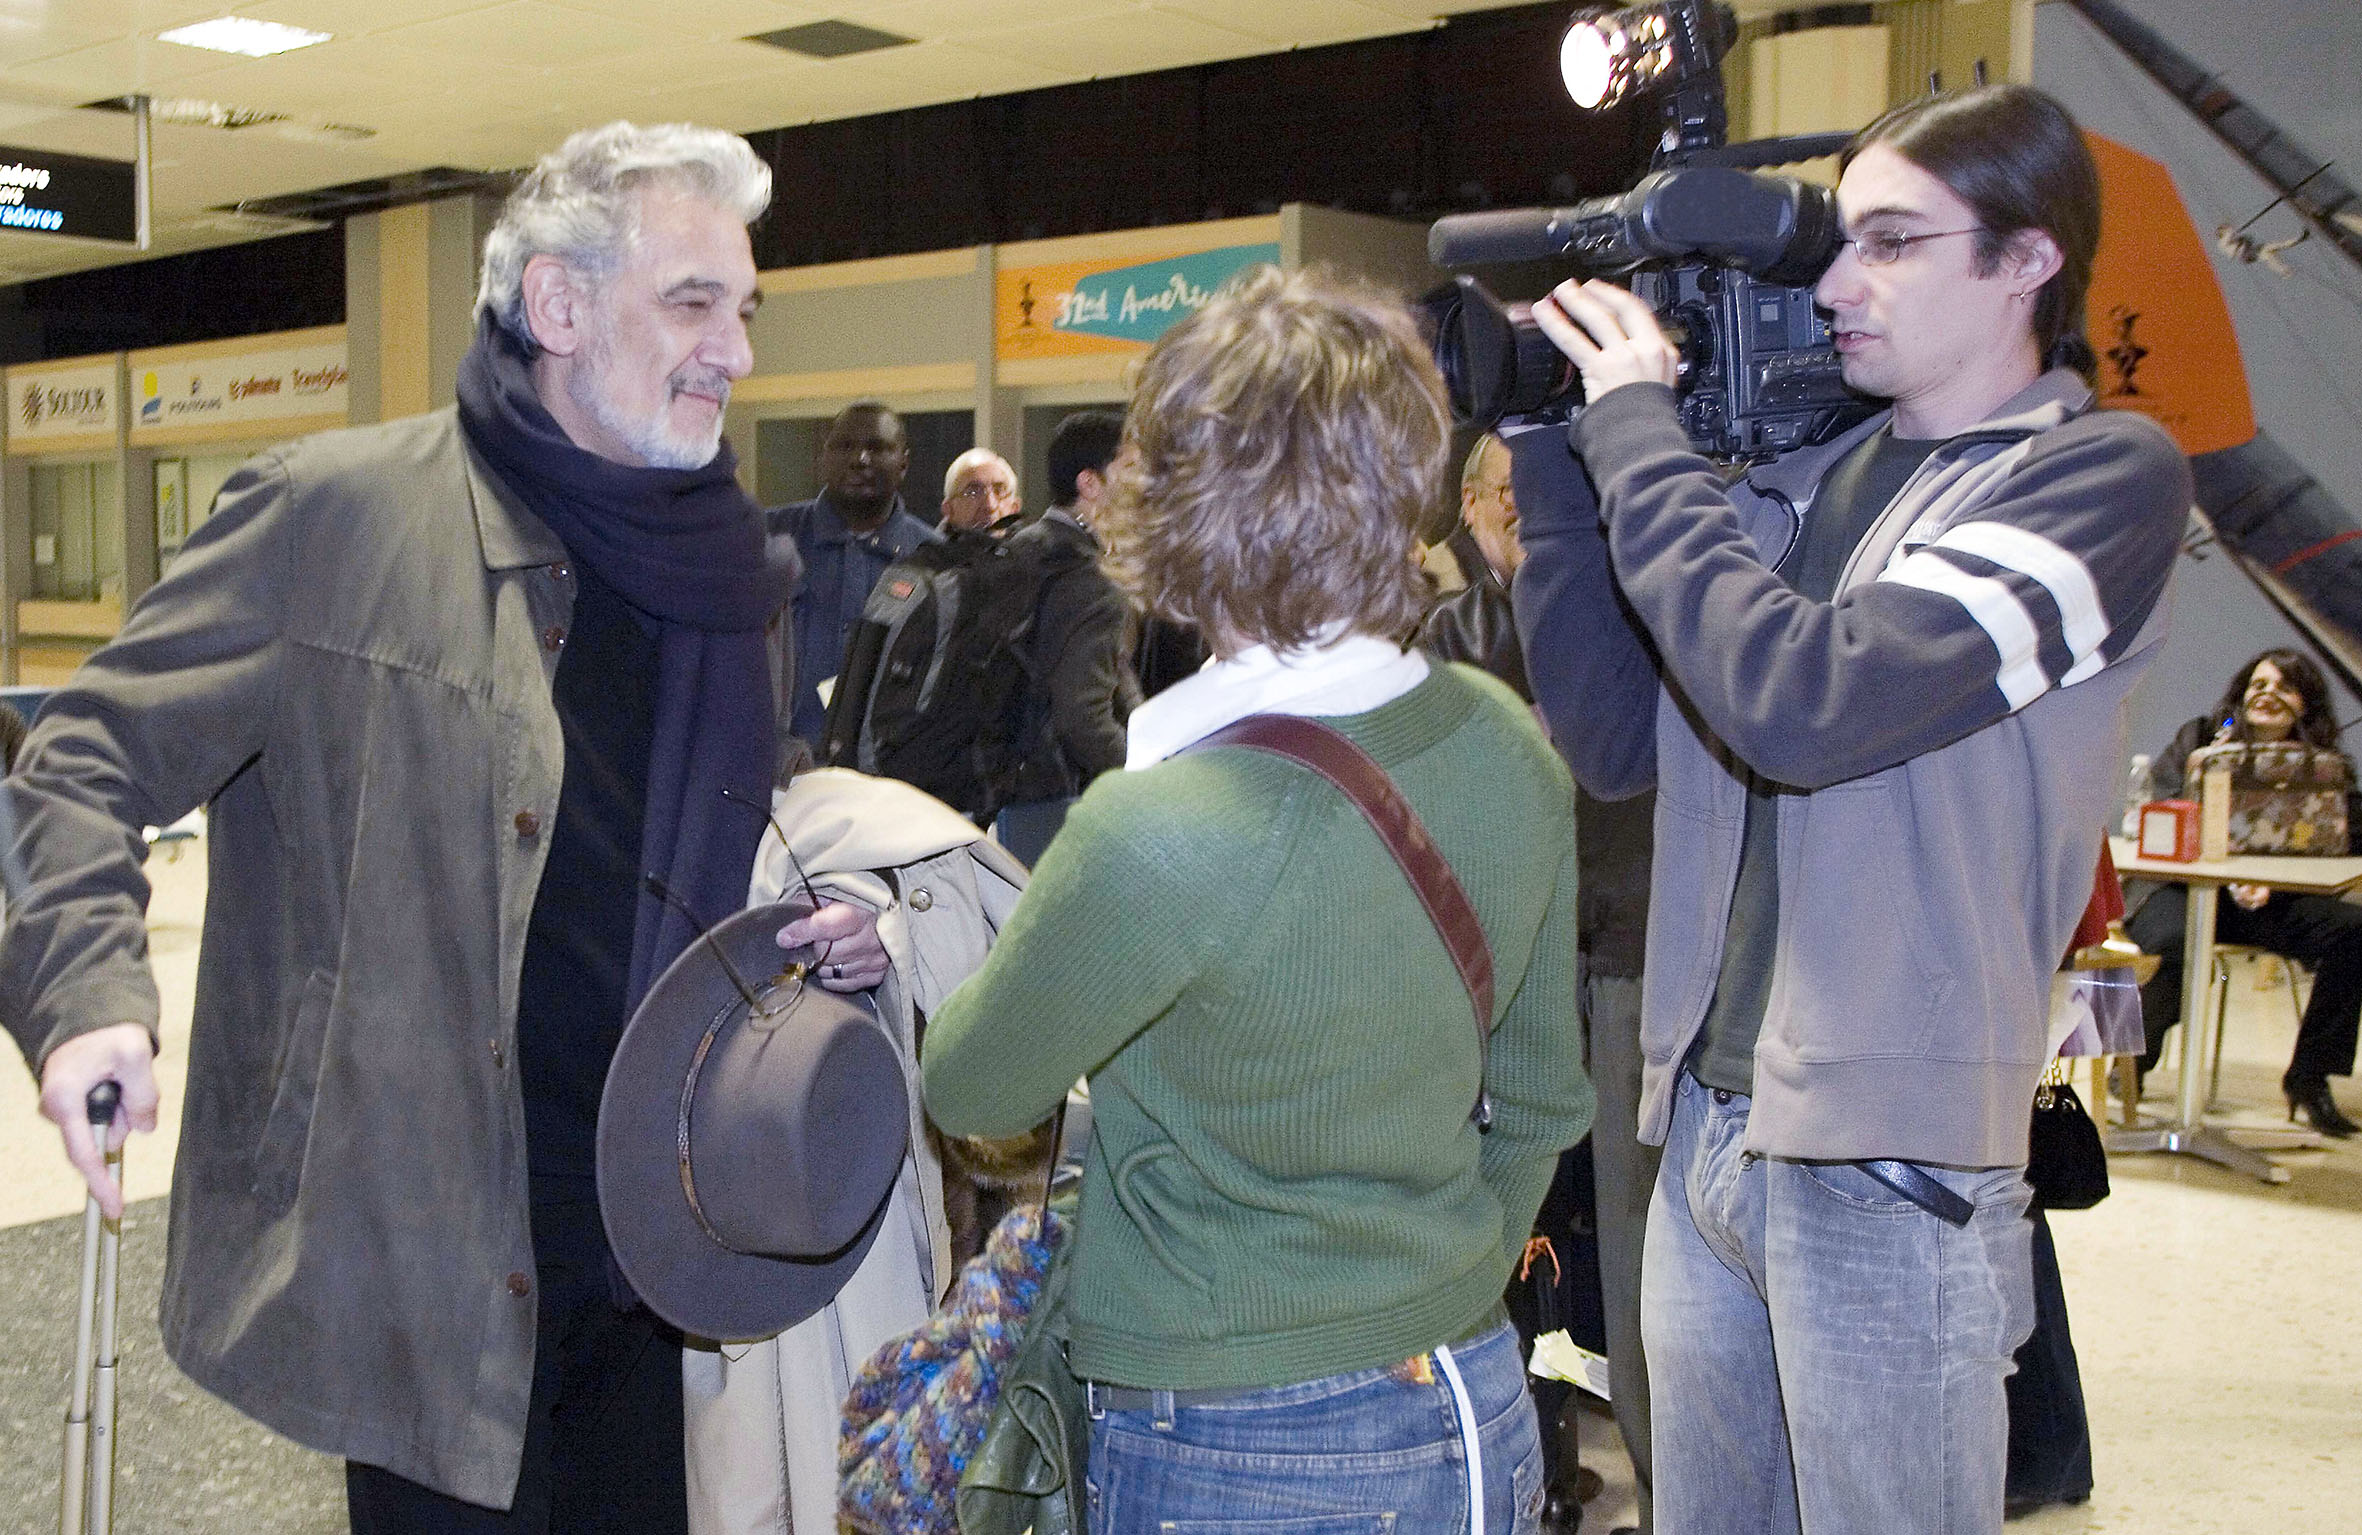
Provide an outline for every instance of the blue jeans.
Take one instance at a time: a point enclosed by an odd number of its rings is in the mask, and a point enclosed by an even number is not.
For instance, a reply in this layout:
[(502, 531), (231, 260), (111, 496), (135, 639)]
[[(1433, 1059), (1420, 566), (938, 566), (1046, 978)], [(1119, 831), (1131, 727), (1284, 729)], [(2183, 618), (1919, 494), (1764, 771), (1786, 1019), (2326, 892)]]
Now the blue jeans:
[(1447, 1352), (1465, 1391), (1481, 1464), (1484, 1535), (1534, 1535), (1544, 1492), (1537, 1426), (1513, 1329), (1504, 1324), (1472, 1340), (1401, 1365), (1358, 1371), (1179, 1408), (1162, 1417), (1152, 1411), (1107, 1411), (1093, 1421), (1088, 1479), (1090, 1535), (1468, 1535), (1473, 1525), (1464, 1421), (1444, 1357)]
[(1682, 1075), (1645, 1238), (1642, 1314), (1651, 1385), (1654, 1515), (1662, 1535), (1990, 1535), (2001, 1528), (2007, 1431), (2005, 1380), (2033, 1321), (2027, 1188), (2017, 1168), (1925, 1170), (1975, 1206), (1968, 1225), (1956, 1228), (1903, 1199), (1855, 1165), (1767, 1159), (1742, 1151), (1752, 1100), (1708, 1088)]

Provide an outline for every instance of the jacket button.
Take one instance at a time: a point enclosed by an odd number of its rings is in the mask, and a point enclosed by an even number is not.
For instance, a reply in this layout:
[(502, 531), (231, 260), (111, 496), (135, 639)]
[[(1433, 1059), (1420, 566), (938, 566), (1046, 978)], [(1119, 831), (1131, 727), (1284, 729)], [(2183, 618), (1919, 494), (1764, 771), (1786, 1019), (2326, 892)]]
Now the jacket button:
[(917, 887), (911, 892), (908, 902), (912, 910), (920, 912), (928, 911), (933, 903), (931, 893), (927, 887)]
[(545, 649), (552, 652), (558, 651), (563, 644), (566, 636), (563, 628), (554, 625), (544, 630), (542, 639)]
[(513, 821), (516, 832), (520, 838), (529, 839), (537, 837), (541, 824), (540, 818), (536, 812), (530, 809), (517, 811)]
[(515, 1271), (508, 1275), (505, 1282), (506, 1290), (514, 1297), (523, 1298), (531, 1293), (531, 1283), (529, 1278), (523, 1271)]
[(562, 581), (569, 579), (571, 574), (569, 565), (563, 562), (559, 562), (545, 567), (548, 574), (552, 579)]
[(498, 1040), (493, 1040), (488, 1043), (492, 1061), (496, 1068), (505, 1067), (506, 1053), (503, 1044)]

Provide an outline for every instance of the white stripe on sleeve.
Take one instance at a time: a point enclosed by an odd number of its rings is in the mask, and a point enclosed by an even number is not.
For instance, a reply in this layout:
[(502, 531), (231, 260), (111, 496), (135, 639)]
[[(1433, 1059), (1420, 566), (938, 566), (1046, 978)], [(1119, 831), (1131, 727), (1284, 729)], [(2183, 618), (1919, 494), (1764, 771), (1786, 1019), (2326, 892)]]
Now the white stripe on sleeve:
[(2003, 580), (1972, 575), (1940, 556), (1923, 550), (1907, 557), (1880, 579), (1950, 597), (1961, 604), (1992, 641), (2001, 659), (1995, 680), (2012, 712), (2026, 706), (2046, 691), (2050, 683), (2039, 661), (2039, 634), (2024, 606)]
[(1934, 547), (1953, 547), (2025, 575), (2048, 590), (2060, 610), (2064, 638), (2072, 657), (2071, 667), (2060, 680), (2061, 687), (2074, 684), (2097, 672), (2104, 663), (2100, 652), (2110, 630), (2096, 584), (2083, 560), (2048, 538), (2019, 526), (1993, 521), (1967, 521), (1942, 534)]

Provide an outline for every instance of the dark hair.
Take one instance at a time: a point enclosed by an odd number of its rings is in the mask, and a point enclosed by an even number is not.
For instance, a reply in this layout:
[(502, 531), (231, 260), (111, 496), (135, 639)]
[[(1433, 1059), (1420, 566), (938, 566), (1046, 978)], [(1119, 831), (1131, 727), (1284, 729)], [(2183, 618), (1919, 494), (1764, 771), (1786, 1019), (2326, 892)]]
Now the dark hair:
[(2085, 331), (2085, 301), (2100, 233), (2100, 186), (2096, 163), (2074, 119), (2054, 97), (2026, 85), (2002, 84), (1934, 95), (1891, 109), (1859, 132), (1841, 155), (1840, 170), (1871, 146), (1883, 144), (1945, 185), (1970, 208), (1983, 228), (1974, 245), (1980, 274), (1991, 274), (2013, 237), (2033, 229), (2049, 235), (2061, 253), (2062, 265), (2035, 297), (2032, 328), (2046, 367), (2071, 367), (2090, 379), (2097, 363)]
[(856, 416), (873, 416), (892, 423), (896, 435), (906, 435), (900, 416), (893, 408), (882, 401), (865, 398), (846, 405), (831, 420), (829, 429), (833, 430), (836, 425), (847, 422)]
[(12, 772), (27, 735), (28, 727), (21, 713), (9, 702), (0, 699), (0, 773)]
[(2336, 748), (2338, 741), (2338, 729), (2332, 709), (2329, 688), (2323, 673), (2310, 657), (2292, 648), (2273, 648), (2253, 658), (2235, 672), (2215, 716), (2229, 725), (2238, 739), (2248, 739), (2243, 704), (2246, 689), (2255, 669), (2266, 662), (2273, 664), (2287, 681), (2294, 685), (2305, 702), (2296, 726), (2297, 734), (2315, 747)]
[(1119, 451), (1123, 431), (1124, 413), (1112, 409), (1084, 410), (1066, 416), (1057, 426), (1046, 451), (1052, 505), (1070, 507), (1079, 495), (1079, 475), (1086, 470), (1105, 476), (1108, 467)]

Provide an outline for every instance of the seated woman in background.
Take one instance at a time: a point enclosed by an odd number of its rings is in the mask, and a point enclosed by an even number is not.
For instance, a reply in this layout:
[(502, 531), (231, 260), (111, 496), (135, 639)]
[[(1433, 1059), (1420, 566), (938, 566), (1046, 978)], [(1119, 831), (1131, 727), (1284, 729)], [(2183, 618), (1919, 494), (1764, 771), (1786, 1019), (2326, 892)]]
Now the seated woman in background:
[[(2219, 940), (2258, 948), (2313, 966), (2316, 978), (2282, 1087), (2293, 1119), (2301, 1112), (2316, 1130), (2342, 1139), (2358, 1129), (2340, 1110), (2326, 1079), (2353, 1074), (2362, 1009), (2362, 909), (2329, 896), (2277, 893), (2259, 886), (2233, 884), (2222, 890), (2216, 915)], [(2326, 681), (2311, 659), (2292, 649), (2275, 649), (2258, 656), (2235, 675), (2218, 710), (2184, 725), (2153, 767), (2155, 798), (2195, 798), (2196, 786), (2184, 784), (2188, 757), (2201, 747), (2226, 741), (2276, 742), (2295, 737), (2317, 747), (2337, 749), (2337, 731)], [(2164, 1032), (2180, 1020), (2186, 887), (2166, 884), (2147, 898), (2126, 924), (2130, 937), (2164, 962), (2141, 994), (2148, 1039), (2140, 1070), (2152, 1070), (2162, 1050)]]
[[(1532, 1532), (1543, 1493), (1535, 1419), (1501, 1296), (1560, 1152), (1583, 1135), (1592, 1113), (1576, 1011), (1573, 784), (1527, 709), (1493, 679), (1404, 649), (1424, 600), (1413, 529), (1436, 494), (1449, 443), (1443, 388), (1409, 314), (1388, 297), (1330, 276), (1265, 271), (1173, 327), (1144, 359), (1106, 522), (1109, 572), (1144, 609), (1206, 635), (1217, 660), (1133, 714), (1127, 771), (1102, 775), (1077, 803), (988, 960), (931, 1021), (921, 1065), (929, 1112), (952, 1134), (1009, 1135), (1043, 1120), (1079, 1074), (1090, 1077), (1094, 1123), (1072, 1248), (1070, 1363), (1096, 1394), (1089, 1472), (1092, 1533), (1277, 1525)], [(1257, 750), (1189, 747), (1246, 715), (1317, 715), (1377, 760), (1414, 808), (1474, 905), (1495, 965), (1496, 1025), (1484, 1065), (1463, 980), (1414, 890), (1353, 802), (1300, 765)], [(1493, 1108), (1489, 1134), (1471, 1121), (1482, 1084)]]

